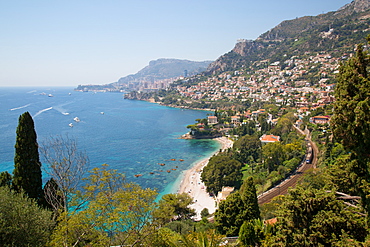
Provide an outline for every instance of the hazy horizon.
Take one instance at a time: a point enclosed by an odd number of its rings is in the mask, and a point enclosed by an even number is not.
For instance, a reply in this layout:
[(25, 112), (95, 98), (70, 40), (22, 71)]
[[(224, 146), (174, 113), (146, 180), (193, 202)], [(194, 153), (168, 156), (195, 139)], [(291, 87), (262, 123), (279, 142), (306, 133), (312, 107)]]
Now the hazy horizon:
[(145, 0), (107, 1), (37, 1), (1, 1), (0, 6), (1, 47), (0, 78), (0, 87), (38, 86), (57, 87), (63, 86), (74, 87), (80, 84), (104, 84), (114, 82), (120, 78), (137, 72), (149, 64), (149, 61), (164, 58), (184, 59), (194, 61), (215, 60), (232, 49), (238, 39), (254, 39), (283, 21), (309, 15), (316, 15), (336, 10), (352, 1), (348, 0), (306, 1), (295, 0), (273, 1), (274, 0), (252, 1), (230, 0), (232, 1), (210, 0), (197, 1), (195, 0), (181, 1), (160, 0), (156, 1)]

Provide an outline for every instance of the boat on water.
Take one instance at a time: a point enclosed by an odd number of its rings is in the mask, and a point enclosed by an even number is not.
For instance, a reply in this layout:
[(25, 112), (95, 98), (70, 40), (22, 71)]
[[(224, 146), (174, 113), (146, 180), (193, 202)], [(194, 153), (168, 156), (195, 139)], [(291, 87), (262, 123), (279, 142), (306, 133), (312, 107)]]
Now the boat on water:
[(104, 115), (104, 112), (100, 112), (100, 114)]
[(77, 117), (76, 116), (73, 120), (76, 122), (80, 122), (81, 120)]
[(63, 115), (69, 115), (69, 113), (67, 112), (62, 112)]
[(73, 123), (69, 123), (69, 127), (73, 127)]
[(48, 94), (48, 97), (55, 97), (51, 94)]

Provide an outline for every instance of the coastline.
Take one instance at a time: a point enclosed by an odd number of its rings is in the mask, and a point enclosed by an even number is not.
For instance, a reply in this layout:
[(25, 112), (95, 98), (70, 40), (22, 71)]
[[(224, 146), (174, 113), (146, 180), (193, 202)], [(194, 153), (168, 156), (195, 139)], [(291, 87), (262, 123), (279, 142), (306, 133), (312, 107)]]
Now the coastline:
[[(189, 207), (195, 209), (196, 213), (195, 220), (200, 220), (201, 218), (200, 214), (203, 209), (207, 208), (210, 214), (214, 213), (216, 209), (216, 203), (214, 198), (210, 196), (206, 191), (206, 187), (201, 180), (201, 173), (203, 169), (208, 163), (208, 162), (211, 157), (219, 152), (219, 149), (209, 157), (202, 160), (196, 163), (193, 167), (188, 170), (186, 170), (180, 183), (177, 193), (186, 193), (190, 195), (193, 199), (193, 204)], [(226, 137), (220, 137), (213, 139), (221, 143), (221, 151), (229, 148), (233, 146), (233, 141), (232, 141)]]

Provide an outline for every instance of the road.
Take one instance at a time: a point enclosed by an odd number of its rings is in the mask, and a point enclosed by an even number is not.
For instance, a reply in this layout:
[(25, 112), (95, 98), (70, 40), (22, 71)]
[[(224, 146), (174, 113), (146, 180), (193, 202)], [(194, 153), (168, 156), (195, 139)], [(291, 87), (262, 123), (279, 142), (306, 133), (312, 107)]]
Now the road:
[[(294, 187), (306, 171), (312, 168), (316, 168), (317, 163), (317, 159), (318, 149), (315, 143), (312, 142), (310, 137), (308, 133), (306, 140), (307, 138), (308, 142), (310, 142), (313, 152), (313, 158), (311, 163), (307, 164), (305, 160), (302, 162), (293, 174), (276, 186), (258, 196), (258, 204), (262, 204), (270, 202), (273, 198), (279, 195), (283, 195), (287, 194), (288, 190), (290, 187)], [(305, 133), (301, 130), (298, 128), (295, 129), (304, 135)]]

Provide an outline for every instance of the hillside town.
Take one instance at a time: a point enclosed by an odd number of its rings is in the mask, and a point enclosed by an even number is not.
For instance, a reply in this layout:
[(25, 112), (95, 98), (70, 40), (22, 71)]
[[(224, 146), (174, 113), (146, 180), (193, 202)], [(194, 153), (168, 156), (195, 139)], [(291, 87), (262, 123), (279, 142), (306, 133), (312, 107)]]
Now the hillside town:
[(196, 85), (188, 87), (179, 84), (176, 88), (180, 95), (188, 99), (185, 103), (191, 103), (192, 100), (203, 100), (207, 102), (222, 100), (233, 100), (244, 101), (249, 98), (255, 101), (273, 101), (279, 104), (286, 103), (294, 105), (302, 112), (308, 111), (308, 107), (313, 108), (327, 104), (329, 104), (334, 101), (333, 92), (334, 86), (333, 79), (338, 72), (340, 61), (346, 59), (346, 55), (340, 58), (334, 58), (325, 52), (314, 55), (307, 54), (304, 58), (294, 56), (281, 63), (279, 61), (271, 63), (264, 61), (253, 64), (255, 68), (262, 67), (256, 70), (225, 72), (217, 76), (210, 77), (205, 81), (200, 82)]

